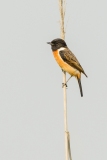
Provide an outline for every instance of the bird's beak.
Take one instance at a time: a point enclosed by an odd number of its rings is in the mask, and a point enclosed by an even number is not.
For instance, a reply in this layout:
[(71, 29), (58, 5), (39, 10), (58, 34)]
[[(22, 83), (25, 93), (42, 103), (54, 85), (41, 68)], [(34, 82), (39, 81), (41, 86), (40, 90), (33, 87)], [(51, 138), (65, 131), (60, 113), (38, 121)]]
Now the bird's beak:
[(48, 42), (46, 43), (51, 45), (51, 42)]
[(47, 44), (54, 45), (50, 42), (47, 42)]

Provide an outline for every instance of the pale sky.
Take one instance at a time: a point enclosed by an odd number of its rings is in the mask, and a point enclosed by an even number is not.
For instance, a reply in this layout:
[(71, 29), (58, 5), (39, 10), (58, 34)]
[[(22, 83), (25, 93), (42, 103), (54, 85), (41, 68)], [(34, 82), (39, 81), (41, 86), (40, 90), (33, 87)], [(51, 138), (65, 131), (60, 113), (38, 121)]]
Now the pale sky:
[[(49, 0), (45, 1), (41, 0), (37, 1), (33, 0), (29, 1), (30, 0), (5, 0), (0, 2), (0, 160), (65, 160), (64, 139), (63, 99), (62, 80), (62, 72), (53, 57), (50, 46), (45, 43), (59, 37), (60, 37), (59, 16), (58, 0), (54, 1)], [(66, 37), (65, 39), (68, 46), (76, 56), (88, 76), (88, 79), (82, 74), (82, 82), (84, 97), (81, 98), (77, 80), (73, 78), (68, 82), (67, 96), (68, 118), (68, 124), (71, 140), (71, 151), (73, 160), (107, 160), (107, 98), (107, 74), (106, 70), (107, 66), (106, 62), (107, 58), (107, 0), (92, 0), (88, 1), (84, 0), (67, 0), (65, 24), (66, 28)]]

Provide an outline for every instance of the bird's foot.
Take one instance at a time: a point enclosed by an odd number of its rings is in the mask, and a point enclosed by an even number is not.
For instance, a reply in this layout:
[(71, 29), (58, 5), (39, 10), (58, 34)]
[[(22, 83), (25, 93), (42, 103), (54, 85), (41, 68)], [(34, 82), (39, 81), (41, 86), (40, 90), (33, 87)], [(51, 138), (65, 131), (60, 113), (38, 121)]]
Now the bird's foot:
[(62, 83), (62, 89), (65, 85), (67, 89), (67, 86), (68, 88), (67, 83)]

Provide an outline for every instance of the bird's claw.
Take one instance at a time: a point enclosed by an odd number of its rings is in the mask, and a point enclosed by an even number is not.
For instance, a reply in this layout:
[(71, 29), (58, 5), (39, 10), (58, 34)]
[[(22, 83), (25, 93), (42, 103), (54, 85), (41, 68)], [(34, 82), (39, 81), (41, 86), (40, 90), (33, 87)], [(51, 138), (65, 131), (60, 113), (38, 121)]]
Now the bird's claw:
[(65, 85), (67, 89), (67, 87), (68, 87), (66, 83), (62, 83), (62, 89)]

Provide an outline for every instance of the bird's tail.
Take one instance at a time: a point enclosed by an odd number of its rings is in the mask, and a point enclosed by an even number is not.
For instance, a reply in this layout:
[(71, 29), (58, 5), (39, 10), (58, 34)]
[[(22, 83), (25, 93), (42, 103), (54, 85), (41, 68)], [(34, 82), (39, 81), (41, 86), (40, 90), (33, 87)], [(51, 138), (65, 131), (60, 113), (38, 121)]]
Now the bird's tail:
[(84, 75), (87, 77), (88, 77), (85, 72), (84, 71)]
[(81, 97), (83, 97), (82, 85), (81, 84), (81, 79), (79, 77), (78, 82), (80, 90)]

